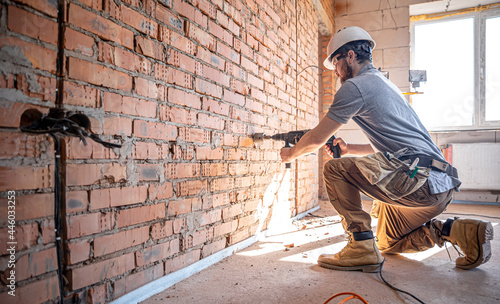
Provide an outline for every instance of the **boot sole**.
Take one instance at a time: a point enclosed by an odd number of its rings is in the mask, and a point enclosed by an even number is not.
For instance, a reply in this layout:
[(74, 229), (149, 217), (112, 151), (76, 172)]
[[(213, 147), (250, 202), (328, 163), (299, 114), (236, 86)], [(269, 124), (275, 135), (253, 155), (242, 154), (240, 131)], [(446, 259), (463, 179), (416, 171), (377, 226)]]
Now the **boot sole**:
[(491, 222), (486, 222), (484, 221), (479, 224), (478, 228), (479, 252), (478, 258), (473, 264), (465, 266), (457, 266), (458, 268), (465, 269), (471, 269), (476, 267), (487, 262), (491, 257), (491, 246), (490, 242), (494, 237), (494, 231)]
[(366, 273), (370, 273), (379, 272), (383, 264), (383, 262), (379, 264), (368, 265), (352, 266), (339, 266), (326, 263), (318, 261), (318, 265), (322, 267), (335, 270), (346, 271), (361, 271)]

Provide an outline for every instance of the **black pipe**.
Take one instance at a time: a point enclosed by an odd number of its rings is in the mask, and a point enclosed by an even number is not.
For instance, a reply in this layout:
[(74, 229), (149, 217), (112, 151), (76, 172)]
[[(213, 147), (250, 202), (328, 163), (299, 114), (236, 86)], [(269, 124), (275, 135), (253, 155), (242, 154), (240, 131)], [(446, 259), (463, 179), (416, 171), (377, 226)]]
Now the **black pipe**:
[(60, 164), (61, 159), (60, 146), (60, 142), (58, 136), (50, 132), (50, 136), (54, 139), (55, 166), (54, 202), (54, 211), (55, 233), (55, 238), (57, 255), (57, 259), (58, 269), (57, 269), (59, 285), (60, 295), (60, 299), (59, 303), (63, 304), (64, 300), (64, 287), (62, 259), (61, 232), (61, 201)]

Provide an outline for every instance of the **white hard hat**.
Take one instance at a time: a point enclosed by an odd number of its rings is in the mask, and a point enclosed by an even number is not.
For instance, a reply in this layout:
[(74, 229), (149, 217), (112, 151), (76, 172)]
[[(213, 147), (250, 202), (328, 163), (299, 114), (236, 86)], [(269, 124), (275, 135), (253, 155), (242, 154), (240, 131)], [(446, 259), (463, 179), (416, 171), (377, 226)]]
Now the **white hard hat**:
[(331, 38), (327, 47), (327, 53), (328, 55), (324, 62), (324, 65), (327, 69), (332, 70), (335, 68), (332, 62), (332, 54), (338, 50), (341, 47), (347, 43), (354, 41), (362, 40), (366, 40), (370, 42), (372, 49), (375, 48), (376, 43), (367, 32), (363, 29), (359, 27), (355, 26), (350, 26), (341, 29)]

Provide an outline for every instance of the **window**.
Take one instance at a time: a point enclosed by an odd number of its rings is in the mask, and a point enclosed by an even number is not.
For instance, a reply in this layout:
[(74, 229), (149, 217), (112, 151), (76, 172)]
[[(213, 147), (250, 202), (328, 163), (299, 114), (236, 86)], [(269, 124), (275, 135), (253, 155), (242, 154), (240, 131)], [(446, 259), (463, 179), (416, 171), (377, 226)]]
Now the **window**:
[(412, 22), (412, 57), (411, 70), (426, 70), (427, 81), (415, 89), (424, 94), (412, 95), (412, 104), (425, 126), (431, 131), (493, 129), (500, 127), (500, 52), (500, 9), (466, 13), (462, 13), (445, 17)]

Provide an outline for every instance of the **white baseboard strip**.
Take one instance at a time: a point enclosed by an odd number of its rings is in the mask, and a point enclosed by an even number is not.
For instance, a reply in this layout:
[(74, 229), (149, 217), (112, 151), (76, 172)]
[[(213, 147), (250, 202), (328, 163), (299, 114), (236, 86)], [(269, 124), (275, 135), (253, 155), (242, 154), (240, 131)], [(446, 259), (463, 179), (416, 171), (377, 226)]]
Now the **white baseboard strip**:
[[(264, 231), (243, 241), (224, 249), (209, 256), (193, 264), (168, 275), (164, 276), (141, 287), (130, 292), (111, 302), (111, 304), (136, 304), (149, 298), (169, 288), (179, 282), (207, 268), (232, 255), (236, 252), (244, 249), (255, 243), (268, 235), (267, 231)], [(305, 216), (309, 213), (313, 212), (319, 209), (319, 205), (290, 219), (292, 220), (296, 220)]]

